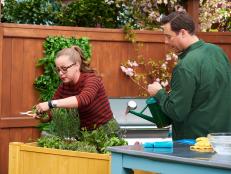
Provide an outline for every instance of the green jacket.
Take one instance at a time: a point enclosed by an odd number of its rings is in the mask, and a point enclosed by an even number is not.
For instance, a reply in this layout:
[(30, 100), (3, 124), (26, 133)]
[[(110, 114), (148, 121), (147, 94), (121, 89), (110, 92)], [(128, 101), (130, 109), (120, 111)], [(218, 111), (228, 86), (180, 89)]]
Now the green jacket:
[(193, 44), (182, 53), (179, 57), (179, 61), (173, 71), (171, 83), (171, 91), (167, 94), (163, 88), (155, 96), (159, 103), (163, 112), (172, 120), (173, 139), (194, 139), (198, 137), (205, 136), (209, 133), (216, 132), (231, 132), (231, 66), (229, 61), (222, 49), (215, 45), (204, 42), (200, 40)]

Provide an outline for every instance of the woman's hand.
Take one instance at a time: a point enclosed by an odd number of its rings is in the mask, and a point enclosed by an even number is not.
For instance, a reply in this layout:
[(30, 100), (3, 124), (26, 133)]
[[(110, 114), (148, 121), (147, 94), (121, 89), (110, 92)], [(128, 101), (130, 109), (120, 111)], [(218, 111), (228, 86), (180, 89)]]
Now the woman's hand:
[(43, 103), (38, 103), (40, 104), (36, 105), (36, 115), (42, 114), (43, 113), (49, 110), (48, 102), (41, 102)]

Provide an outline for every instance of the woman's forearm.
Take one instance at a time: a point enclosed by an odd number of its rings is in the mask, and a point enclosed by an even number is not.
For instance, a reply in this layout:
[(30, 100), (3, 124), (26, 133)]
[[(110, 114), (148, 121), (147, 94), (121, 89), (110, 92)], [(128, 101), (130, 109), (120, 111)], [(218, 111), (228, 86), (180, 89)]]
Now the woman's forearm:
[(78, 108), (78, 102), (76, 96), (70, 96), (72, 97), (68, 97), (63, 99), (52, 100), (57, 102), (57, 106), (55, 107), (60, 108)]

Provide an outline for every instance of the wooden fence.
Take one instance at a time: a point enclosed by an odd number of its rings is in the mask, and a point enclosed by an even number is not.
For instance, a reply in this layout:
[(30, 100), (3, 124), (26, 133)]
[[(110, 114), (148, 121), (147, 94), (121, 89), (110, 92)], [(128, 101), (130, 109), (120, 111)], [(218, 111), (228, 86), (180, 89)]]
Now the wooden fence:
[[(60, 27), (42, 26), (28, 25), (6, 24), (0, 24), (0, 174), (7, 174), (8, 154), (8, 144), (12, 141), (20, 141), (25, 142), (31, 139), (37, 138), (39, 134), (35, 127), (39, 121), (26, 117), (19, 116), (19, 111), (25, 111), (29, 109), (38, 102), (38, 94), (33, 87), (33, 83), (36, 77), (40, 74), (42, 70), (35, 67), (37, 59), (43, 57), (43, 42), (47, 36), (73, 36), (78, 38), (83, 36), (89, 38), (92, 46), (92, 66), (96, 68), (98, 72), (102, 75), (107, 94), (111, 97), (137, 96), (138, 92), (137, 87), (127, 79), (120, 69), (120, 64), (130, 58), (138, 56), (133, 45), (124, 39), (124, 35), (122, 30), (118, 29), (81, 28), (73, 27)], [(144, 57), (160, 59), (163, 58), (168, 48), (164, 43), (165, 39), (162, 32), (142, 31), (136, 31), (136, 41), (144, 43), (141, 52)], [(231, 33), (198, 33), (200, 37), (206, 41), (218, 44), (225, 50), (227, 54), (231, 57)]]

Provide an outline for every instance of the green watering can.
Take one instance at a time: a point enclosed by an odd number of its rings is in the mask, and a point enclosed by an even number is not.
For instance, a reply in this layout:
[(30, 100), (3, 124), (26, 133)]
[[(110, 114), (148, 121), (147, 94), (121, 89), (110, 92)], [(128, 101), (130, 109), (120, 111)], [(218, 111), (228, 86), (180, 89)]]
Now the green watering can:
[[(154, 97), (151, 97), (146, 100), (146, 104), (147, 104), (140, 112), (136, 112), (135, 110), (137, 107), (137, 106), (136, 102), (132, 100), (127, 103), (127, 112), (125, 113), (130, 113), (142, 118), (146, 120), (156, 124), (158, 128), (161, 128), (167, 126), (171, 124), (171, 119), (168, 117), (162, 112), (160, 107), (157, 101)], [(142, 113), (147, 109), (145, 108), (149, 108), (150, 112), (151, 112), (152, 116), (148, 116)]]

